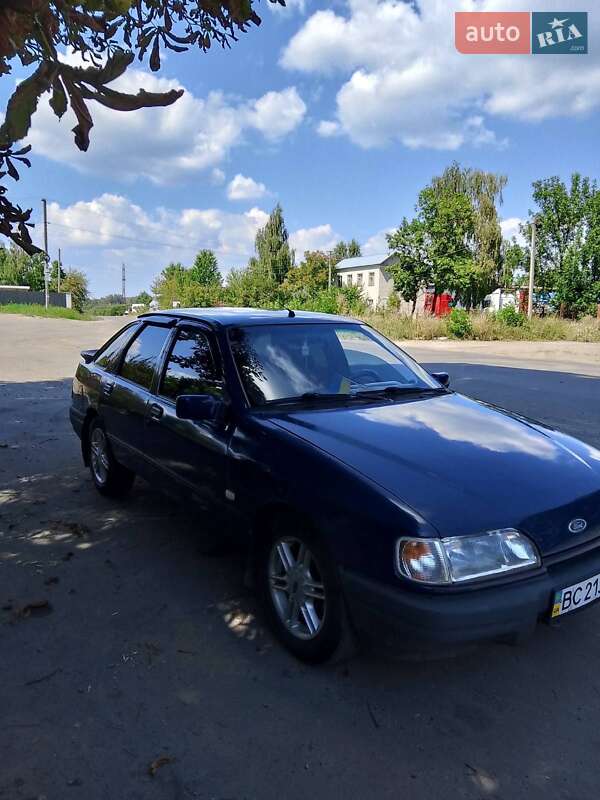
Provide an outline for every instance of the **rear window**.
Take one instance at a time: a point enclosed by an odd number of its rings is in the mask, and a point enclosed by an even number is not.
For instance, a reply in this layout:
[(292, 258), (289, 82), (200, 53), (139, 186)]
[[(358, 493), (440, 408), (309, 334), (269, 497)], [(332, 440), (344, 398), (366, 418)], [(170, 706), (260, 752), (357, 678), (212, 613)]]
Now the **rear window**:
[(139, 328), (139, 324), (135, 324), (127, 327), (119, 333), (101, 349), (100, 353), (95, 359), (95, 363), (100, 367), (110, 372), (114, 372), (117, 370), (119, 361), (123, 350)]
[(170, 332), (168, 328), (152, 325), (148, 325), (143, 328), (130, 345), (124, 357), (120, 372), (121, 376), (147, 389), (151, 387), (153, 376), (163, 347)]

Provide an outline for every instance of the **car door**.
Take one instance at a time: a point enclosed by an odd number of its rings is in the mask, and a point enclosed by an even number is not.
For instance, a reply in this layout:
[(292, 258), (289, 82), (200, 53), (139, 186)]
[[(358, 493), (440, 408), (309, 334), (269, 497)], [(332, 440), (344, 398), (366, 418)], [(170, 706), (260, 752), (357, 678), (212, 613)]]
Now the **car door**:
[(107, 434), (116, 459), (129, 468), (144, 475), (150, 471), (144, 452), (144, 427), (148, 403), (151, 396), (150, 392), (162, 351), (169, 337), (171, 322), (167, 320), (166, 324), (148, 323), (143, 325), (123, 352), (118, 368), (114, 374), (104, 375), (102, 379), (99, 406), (99, 413), (105, 425)]
[(145, 450), (174, 488), (198, 501), (203, 508), (223, 508), (225, 500), (226, 459), (228, 444), (228, 432), (224, 424), (178, 419), (175, 408), (177, 396), (193, 394), (209, 394), (225, 400), (225, 388), (219, 349), (213, 333), (207, 328), (191, 323), (180, 323), (175, 330), (167, 352), (154, 395), (148, 405), (145, 432)]

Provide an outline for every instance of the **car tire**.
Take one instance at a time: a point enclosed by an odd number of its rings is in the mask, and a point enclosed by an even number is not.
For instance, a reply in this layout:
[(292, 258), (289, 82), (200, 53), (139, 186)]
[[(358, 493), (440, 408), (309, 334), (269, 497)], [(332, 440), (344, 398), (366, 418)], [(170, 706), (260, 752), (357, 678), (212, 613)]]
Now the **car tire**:
[(92, 422), (89, 429), (89, 464), (91, 476), (96, 489), (103, 495), (113, 497), (123, 497), (131, 490), (135, 477), (135, 473), (118, 463), (113, 455), (104, 425), (100, 419), (96, 418)]
[(257, 544), (255, 555), (255, 583), (271, 628), (282, 644), (300, 660), (314, 665), (334, 659), (348, 636), (349, 631), (338, 573), (333, 559), (319, 537), (306, 526), (297, 524), (286, 515), (274, 521), (269, 532)]

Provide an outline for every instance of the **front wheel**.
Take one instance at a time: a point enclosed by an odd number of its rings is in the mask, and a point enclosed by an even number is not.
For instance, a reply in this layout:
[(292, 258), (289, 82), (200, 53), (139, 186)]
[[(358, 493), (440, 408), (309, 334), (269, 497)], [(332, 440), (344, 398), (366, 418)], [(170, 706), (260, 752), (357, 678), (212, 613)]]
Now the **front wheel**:
[(104, 427), (100, 420), (95, 419), (90, 426), (89, 437), (89, 462), (92, 479), (97, 490), (102, 494), (115, 497), (122, 497), (130, 490), (134, 482), (135, 474), (118, 463), (113, 456)]
[(312, 532), (297, 527), (284, 519), (275, 524), (275, 531), (263, 540), (258, 549), (257, 558), (257, 585), (273, 631), (284, 645), (298, 658), (308, 663), (321, 663), (331, 658), (342, 641), (345, 621), (343, 603), (337, 572), (333, 560), (319, 539)]

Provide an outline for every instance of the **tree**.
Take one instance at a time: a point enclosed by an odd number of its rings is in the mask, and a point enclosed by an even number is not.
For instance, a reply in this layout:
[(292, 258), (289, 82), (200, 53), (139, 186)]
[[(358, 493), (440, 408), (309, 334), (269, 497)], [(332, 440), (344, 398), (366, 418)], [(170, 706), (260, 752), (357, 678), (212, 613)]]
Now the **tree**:
[(347, 258), (358, 257), (362, 255), (360, 245), (353, 237), (349, 242), (341, 241), (336, 244), (332, 252), (332, 262), (335, 267), (341, 260)]
[(451, 291), (463, 298), (471, 298), (478, 277), (476, 271), (472, 245), (474, 230), (474, 210), (470, 199), (465, 193), (459, 193), (450, 188), (434, 188), (430, 186), (420, 192), (418, 204), (418, 216), (424, 227), (427, 252), (427, 258), (431, 265), (431, 282), (434, 288), (434, 294), (438, 295), (445, 291)]
[(328, 256), (320, 251), (306, 251), (302, 262), (288, 272), (287, 276), (281, 287), (284, 292), (289, 295), (301, 294), (307, 296), (328, 287), (329, 275), (329, 263)]
[(72, 297), (72, 307), (78, 311), (83, 313), (84, 306), (88, 299), (88, 283), (86, 275), (82, 271), (73, 269), (66, 272), (64, 278), (61, 282), (61, 291), (70, 292)]
[(508, 177), (474, 168), (464, 168), (454, 161), (439, 177), (434, 178), (431, 185), (434, 192), (442, 194), (447, 192), (467, 197), (471, 203), (472, 226), (469, 234), (472, 238), (470, 245), (472, 249), (472, 274), (459, 282), (466, 287), (462, 291), (466, 292), (461, 299), (468, 305), (477, 304), (500, 281), (502, 260), (501, 256), (502, 244), (502, 235), (498, 217), (497, 204), (502, 202), (502, 192), (507, 182)]
[(255, 242), (257, 258), (251, 261), (250, 266), (261, 271), (278, 284), (282, 283), (290, 270), (294, 265), (295, 257), (294, 252), (289, 245), (289, 238), (283, 215), (282, 206), (278, 203), (271, 213), (266, 225), (257, 232)]
[[(126, 94), (108, 86), (123, 74), (136, 58), (142, 61), (146, 58), (152, 72), (161, 69), (161, 50), (182, 52), (195, 47), (207, 51), (213, 41), (225, 48), (252, 24), (260, 25), (260, 19), (253, 8), (252, 0), (108, 0), (6, 0), (0, 8), (0, 74), (10, 74), (14, 59), (33, 70), (16, 88), (9, 99), (0, 131), (0, 174), (19, 180), (18, 165), (31, 166), (27, 156), (31, 148), (17, 145), (27, 135), (40, 98), (45, 92), (51, 92), (50, 106), (59, 119), (70, 108), (77, 122), (73, 130), (75, 145), (84, 151), (88, 149), (93, 121), (89, 103), (98, 103), (116, 111), (131, 111), (145, 107), (170, 105), (182, 95), (180, 88), (154, 94), (141, 89), (135, 94)], [(0, 232), (32, 254), (40, 251), (31, 241), (29, 230), (31, 210), (24, 210), (7, 198), (7, 187), (0, 184)], [(66, 49), (82, 57), (88, 66), (75, 66), (60, 60), (59, 54)]]
[(202, 249), (196, 256), (193, 265), (189, 271), (189, 278), (202, 286), (220, 286), (222, 280), (216, 256), (213, 251), (206, 249)]
[(576, 241), (563, 254), (561, 270), (557, 273), (556, 282), (556, 295), (553, 302), (559, 309), (562, 316), (575, 318), (590, 312), (595, 304), (600, 300), (600, 282), (594, 280), (590, 264), (585, 258), (585, 249), (580, 242)]
[(41, 255), (31, 256), (14, 244), (9, 248), (0, 247), (0, 283), (4, 284), (26, 286), (35, 291), (43, 290), (45, 286), (44, 271), (45, 257)]
[(516, 275), (517, 271), (526, 271), (528, 262), (528, 254), (526, 249), (517, 242), (516, 237), (513, 236), (510, 240), (504, 240), (502, 248), (502, 266), (500, 278), (500, 283), (503, 288), (510, 288), (514, 286), (517, 279)]
[(135, 302), (147, 306), (152, 302), (152, 297), (147, 291), (142, 291), (137, 295)]
[[(544, 290), (551, 288), (555, 285), (563, 270), (567, 254), (575, 247), (585, 247), (588, 241), (592, 244), (596, 235), (593, 231), (598, 229), (597, 224), (598, 218), (593, 211), (598, 205), (596, 184), (577, 173), (573, 173), (569, 187), (557, 176), (533, 182), (533, 199), (539, 208), (533, 213), (537, 217), (536, 232), (537, 236), (536, 257), (536, 283)], [(532, 233), (528, 223), (522, 230), (528, 242)], [(573, 254), (569, 258), (569, 271), (573, 268)], [(593, 258), (591, 251), (588, 257)]]
[(433, 274), (433, 265), (429, 256), (426, 227), (423, 221), (419, 219), (409, 220), (405, 217), (398, 229), (387, 237), (389, 249), (395, 257), (395, 261), (386, 267), (394, 282), (394, 288), (400, 293), (404, 300), (412, 304), (411, 315), (414, 314), (419, 293), (431, 283)]

